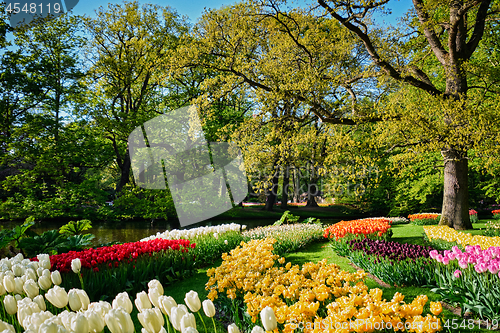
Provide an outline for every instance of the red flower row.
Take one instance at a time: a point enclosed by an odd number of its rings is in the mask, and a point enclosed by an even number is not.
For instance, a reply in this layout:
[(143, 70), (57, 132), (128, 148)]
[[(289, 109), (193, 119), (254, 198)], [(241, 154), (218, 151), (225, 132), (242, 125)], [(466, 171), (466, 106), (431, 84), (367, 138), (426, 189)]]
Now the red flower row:
[(492, 210), (492, 213), (493, 215), (500, 214), (500, 210)]
[[(72, 259), (80, 258), (82, 268), (94, 269), (94, 272), (98, 270), (97, 266), (103, 264), (108, 264), (109, 267), (118, 267), (121, 262), (127, 263), (143, 255), (147, 255), (151, 256), (153, 253), (171, 249), (177, 251), (188, 252), (189, 248), (195, 248), (195, 243), (190, 244), (190, 241), (185, 239), (171, 240), (158, 238), (149, 241), (128, 243), (79, 251), (72, 251), (65, 253), (50, 256), (50, 261), (52, 265), (51, 270), (58, 270), (62, 273), (70, 272)], [(37, 257), (31, 260), (37, 261)]]

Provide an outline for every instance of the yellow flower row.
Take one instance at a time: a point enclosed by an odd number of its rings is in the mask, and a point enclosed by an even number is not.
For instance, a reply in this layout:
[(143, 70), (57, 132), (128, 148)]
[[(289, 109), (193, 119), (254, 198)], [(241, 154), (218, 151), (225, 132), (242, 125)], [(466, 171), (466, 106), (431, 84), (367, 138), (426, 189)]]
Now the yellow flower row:
[[(285, 263), (285, 259), (273, 254), (274, 239), (267, 238), (262, 240), (253, 240), (232, 250), (230, 254), (224, 254), (222, 263), (219, 267), (210, 269), (207, 273), (209, 280), (206, 287), (209, 292), (208, 297), (213, 300), (222, 294), (231, 299), (240, 298), (244, 300), (247, 312), (255, 324), (262, 309), (268, 306), (273, 309), (278, 323), (283, 324), (284, 332), (293, 332), (299, 327), (297, 323), (331, 322), (326, 328), (318, 325), (302, 326), (305, 332), (370, 332), (378, 325), (391, 323), (392, 327), (397, 327), (397, 323), (427, 322), (435, 325), (422, 325), (420, 332), (435, 332), (441, 329), (440, 319), (436, 317), (441, 311), (435, 303), (431, 303), (433, 315), (422, 316), (423, 308), (427, 301), (427, 296), (421, 295), (408, 304), (403, 302), (404, 296), (397, 292), (391, 301), (382, 300), (382, 291), (377, 288), (369, 290), (364, 281), (366, 274), (363, 270), (351, 273), (340, 270), (339, 265), (327, 264), (326, 259), (315, 264), (310, 262), (301, 267)], [(356, 320), (362, 320), (373, 325), (360, 326), (338, 331), (339, 325), (346, 324)]]
[(424, 231), (430, 240), (434, 239), (438, 239), (450, 242), (456, 242), (462, 246), (471, 245), (479, 245), (483, 250), (493, 246), (500, 247), (500, 237), (491, 237), (479, 235), (472, 235), (468, 233), (460, 232), (454, 229), (447, 226), (424, 226)]

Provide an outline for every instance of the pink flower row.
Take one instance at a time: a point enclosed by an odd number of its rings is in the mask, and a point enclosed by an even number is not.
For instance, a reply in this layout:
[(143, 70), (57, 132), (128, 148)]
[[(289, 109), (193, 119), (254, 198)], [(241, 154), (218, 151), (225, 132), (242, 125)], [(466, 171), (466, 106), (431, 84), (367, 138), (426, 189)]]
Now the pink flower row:
[[(450, 261), (457, 260), (460, 268), (465, 269), (467, 268), (469, 264), (473, 264), (474, 268), (477, 273), (483, 273), (488, 271), (492, 274), (497, 274), (500, 278), (500, 247), (491, 247), (483, 251), (479, 245), (473, 246), (466, 246), (464, 253), (456, 246), (453, 247), (451, 251), (447, 250), (441, 255), (438, 251), (434, 250), (429, 252), (430, 257), (443, 264), (448, 265)], [(458, 270), (454, 272), (455, 277), (460, 277), (461, 272)]]

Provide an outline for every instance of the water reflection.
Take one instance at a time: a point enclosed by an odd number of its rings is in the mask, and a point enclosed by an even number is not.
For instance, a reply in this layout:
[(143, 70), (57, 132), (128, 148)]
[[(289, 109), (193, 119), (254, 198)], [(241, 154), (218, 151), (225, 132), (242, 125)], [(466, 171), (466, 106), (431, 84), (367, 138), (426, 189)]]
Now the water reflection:
[[(94, 222), (93, 227), (87, 231), (97, 236), (93, 241), (93, 245), (105, 244), (115, 241), (122, 243), (127, 242), (134, 242), (157, 233), (175, 229), (188, 229), (203, 226), (211, 226), (223, 224), (234, 223), (246, 225), (248, 229), (254, 228), (260, 226), (270, 225), (274, 223), (276, 219), (234, 219), (230, 220), (211, 220), (205, 221), (183, 228), (179, 228), (178, 224), (167, 221), (156, 221), (152, 223), (141, 221), (113, 222)], [(50, 222), (41, 222), (33, 226), (31, 230), (39, 234), (49, 230), (58, 228), (64, 223)], [(1, 223), (0, 229), (11, 229), (16, 226), (16, 222)], [(340, 221), (340, 219), (321, 219), (323, 224), (331, 224)]]

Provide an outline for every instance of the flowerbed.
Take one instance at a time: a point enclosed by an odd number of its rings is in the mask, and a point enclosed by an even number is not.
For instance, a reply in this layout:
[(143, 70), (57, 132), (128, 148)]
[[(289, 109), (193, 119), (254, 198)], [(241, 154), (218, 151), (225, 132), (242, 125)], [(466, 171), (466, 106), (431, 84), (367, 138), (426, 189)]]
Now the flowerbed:
[(211, 236), (215, 234), (222, 237), (224, 233), (231, 232), (239, 232), (246, 229), (246, 225), (231, 223), (229, 224), (225, 224), (214, 226), (210, 226), (194, 228), (190, 229), (178, 230), (179, 229), (168, 230), (162, 233), (159, 232), (155, 235), (150, 236), (143, 239), (140, 241), (146, 241), (159, 238), (164, 239), (193, 239), (202, 236)]
[(431, 251), (430, 255), (437, 263), (436, 280), (438, 287), (431, 291), (441, 294), (447, 300), (454, 303), (459, 303), (463, 310), (472, 311), (478, 314), (481, 319), (500, 320), (500, 247), (490, 247), (482, 250), (480, 245), (470, 246), (465, 246), (465, 251), (461, 251), (457, 246), (453, 247), (451, 251), (444, 251), (443, 255), (435, 251)]
[(477, 223), (478, 221), (478, 212), (476, 210), (472, 209), (469, 210), (469, 215), (471, 223)]
[(459, 244), (461, 247), (465, 247), (467, 245), (479, 245), (482, 249), (486, 249), (490, 247), (496, 246), (500, 246), (500, 237), (491, 237), (479, 235), (473, 235), (466, 233), (457, 231), (454, 229), (447, 226), (424, 226), (424, 231), (427, 238), (432, 242), (438, 240)]
[(492, 210), (492, 214), (494, 219), (500, 219), (500, 209), (498, 210)]
[(341, 221), (328, 227), (324, 231), (324, 237), (326, 238), (338, 240), (342, 238), (351, 237), (357, 238), (359, 237), (363, 238), (368, 237), (381, 237), (386, 236), (390, 237), (391, 233), (387, 231), (391, 228), (391, 221), (383, 218), (370, 218), (368, 219), (363, 219), (347, 221)]
[(484, 233), (485, 236), (494, 237), (500, 236), (500, 222), (499, 220), (496, 220), (492, 221), (488, 221), (486, 224), (486, 229)]
[[(59, 270), (64, 278), (64, 288), (75, 288), (80, 286), (80, 280), (71, 270), (72, 259), (80, 259), (82, 267), (81, 273), (85, 284), (86, 290), (91, 300), (97, 300), (112, 297), (125, 289), (131, 293), (142, 288), (144, 283), (158, 276), (162, 283), (170, 283), (182, 276), (190, 275), (194, 270), (194, 250), (196, 244), (184, 239), (176, 240), (155, 239), (143, 242), (128, 243), (80, 251), (76, 251), (50, 256), (51, 270)], [(38, 257), (31, 260), (37, 261)]]
[(420, 213), (416, 214), (408, 215), (408, 219), (409, 217), (411, 223), (415, 225), (434, 225), (439, 223), (440, 218), (440, 214), (434, 213)]
[[(186, 304), (177, 304), (173, 298), (165, 295), (162, 284), (157, 280), (146, 281), (144, 288), (148, 289), (147, 294), (142, 287), (133, 302), (127, 292), (121, 292), (110, 302), (103, 301), (91, 302), (85, 290), (75, 288), (68, 291), (58, 286), (63, 282), (57, 270), (51, 273), (46, 267), (50, 266), (50, 259), (48, 255), (39, 255), (40, 262), (25, 260), (21, 255), (10, 259), (2, 259), (2, 278), (0, 282), (0, 294), (3, 300), (0, 304), (1, 317), (0, 328), (2, 333), (29, 332), (80, 332), (84, 333), (109, 332), (145, 332), (166, 333), (165, 326), (171, 333), (171, 328), (176, 332), (190, 333), (197, 332), (194, 313), (198, 314), (207, 332), (206, 326), (200, 311), (202, 307), (206, 318), (213, 318), (216, 311), (213, 303), (209, 300), (200, 301), (197, 292), (191, 291), (186, 294), (184, 300)], [(71, 265), (76, 274), (81, 268), (81, 261), (75, 260)], [(134, 324), (133, 317), (139, 321)]]
[(274, 245), (274, 252), (279, 255), (284, 255), (282, 254), (293, 252), (315, 241), (322, 240), (323, 238), (323, 227), (319, 224), (314, 223), (310, 224), (299, 223), (297, 224), (285, 224), (277, 226), (272, 225), (268, 226), (255, 228), (251, 230), (243, 232), (242, 236), (245, 241), (257, 239), (272, 238), (276, 239), (276, 243)]
[(358, 325), (357, 332), (373, 331), (373, 327), (395, 327), (406, 324), (421, 323), (420, 332), (435, 332), (441, 330), (441, 320), (435, 316), (442, 312), (438, 304), (431, 304), (431, 308), (435, 315), (423, 315), (423, 309), (427, 301), (427, 296), (421, 294), (408, 304), (403, 302), (404, 295), (396, 293), (391, 301), (382, 300), (382, 290), (375, 288), (370, 290), (364, 283), (365, 272), (350, 273), (340, 270), (336, 264), (327, 264), (325, 259), (316, 264), (308, 262), (301, 267), (289, 263), (285, 264), (285, 259), (273, 253), (274, 238), (243, 243), (228, 255), (224, 255), (222, 265), (206, 272), (210, 278), (206, 287), (210, 291), (209, 298), (218, 302), (230, 304), (233, 317), (240, 327), (247, 329), (260, 322), (258, 315), (264, 308), (269, 307), (274, 311), (279, 331), (291, 332), (301, 325), (303, 332), (310, 332), (329, 331), (334, 332), (336, 327), (348, 326), (357, 321)]
[(398, 286), (411, 286), (434, 285), (434, 273), (436, 266), (435, 262), (430, 258), (431, 247), (424, 247), (419, 245), (405, 244), (380, 240), (363, 239), (362, 241), (354, 240), (347, 243), (345, 254), (351, 261), (359, 267), (369, 272), (386, 283)]

